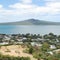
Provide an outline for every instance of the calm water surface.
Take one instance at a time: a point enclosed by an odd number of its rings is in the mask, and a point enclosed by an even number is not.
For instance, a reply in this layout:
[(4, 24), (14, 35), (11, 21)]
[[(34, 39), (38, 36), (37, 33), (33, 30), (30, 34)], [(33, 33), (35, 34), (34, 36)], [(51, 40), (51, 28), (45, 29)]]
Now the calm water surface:
[(38, 26), (34, 25), (29, 26), (25, 25), (26, 26), (22, 25), (0, 25), (0, 33), (5, 34), (15, 34), (22, 33), (20, 34), (24, 33), (23, 34), (29, 33), (34, 34), (47, 34), (51, 32), (55, 33), (53, 34), (58, 34), (59, 36), (60, 32), (60, 26), (55, 26), (57, 25), (53, 26), (55, 25), (36, 25)]

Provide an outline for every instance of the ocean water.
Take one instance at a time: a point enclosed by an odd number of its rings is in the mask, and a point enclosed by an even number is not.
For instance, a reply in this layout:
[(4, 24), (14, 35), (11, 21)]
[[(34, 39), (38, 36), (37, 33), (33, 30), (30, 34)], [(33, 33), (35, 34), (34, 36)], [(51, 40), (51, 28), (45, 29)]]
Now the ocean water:
[(41, 34), (41, 35), (50, 33), (51, 32), (55, 34), (60, 35), (60, 26), (59, 25), (55, 26), (57, 25), (0, 25), (0, 34), (20, 34), (18, 33), (23, 34), (29, 33), (34, 34)]

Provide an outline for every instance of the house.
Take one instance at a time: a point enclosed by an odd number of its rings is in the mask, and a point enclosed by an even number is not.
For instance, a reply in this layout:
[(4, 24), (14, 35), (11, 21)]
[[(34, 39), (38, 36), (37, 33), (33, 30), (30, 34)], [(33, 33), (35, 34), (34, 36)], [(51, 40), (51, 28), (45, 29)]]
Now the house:
[(48, 53), (52, 55), (53, 55), (53, 52), (52, 51), (48, 51), (50, 52), (46, 52)]
[(56, 42), (59, 43), (59, 40), (57, 39), (56, 38)]
[(2, 37), (3, 39), (5, 35), (4, 34), (0, 34), (0, 40)]
[(23, 42), (14, 42), (14, 44), (23, 44)]
[(5, 41), (6, 40), (10, 40), (11, 38), (8, 36), (4, 36)]
[(28, 38), (24, 37), (20, 40), (25, 41), (27, 41), (27, 39)]
[(10, 43), (7, 42), (4, 42), (0, 43), (0, 45), (6, 45)]
[(56, 49), (56, 46), (54, 45), (50, 45), (50, 49)]
[(34, 46), (41, 46), (43, 45), (36, 42), (31, 42), (31, 45)]
[(18, 43), (19, 42), (23, 41), (21, 39), (17, 39)]
[(6, 34), (2, 40), (4, 42), (9, 42), (11, 38), (8, 36)]

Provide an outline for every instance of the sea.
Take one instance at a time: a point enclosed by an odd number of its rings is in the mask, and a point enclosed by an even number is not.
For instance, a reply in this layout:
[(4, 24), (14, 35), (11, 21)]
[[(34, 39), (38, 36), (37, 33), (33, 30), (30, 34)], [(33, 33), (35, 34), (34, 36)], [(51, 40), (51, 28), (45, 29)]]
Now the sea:
[(0, 25), (0, 34), (24, 34), (28, 33), (33, 34), (38, 34), (42, 35), (46, 34), (53, 33), (57, 35), (60, 35), (60, 25)]

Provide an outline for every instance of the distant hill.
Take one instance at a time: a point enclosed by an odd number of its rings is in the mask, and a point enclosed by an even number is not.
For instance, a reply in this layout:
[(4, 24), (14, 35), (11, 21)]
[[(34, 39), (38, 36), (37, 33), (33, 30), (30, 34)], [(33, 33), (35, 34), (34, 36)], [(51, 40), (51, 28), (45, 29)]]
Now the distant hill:
[(0, 23), (0, 25), (8, 25), (6, 24), (11, 25), (60, 25), (60, 22), (54, 22), (44, 21), (36, 19), (29, 19), (27, 20), (15, 22), (2, 23)]

